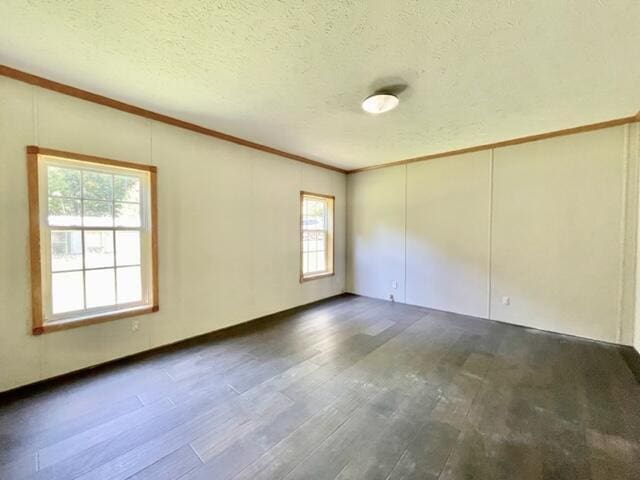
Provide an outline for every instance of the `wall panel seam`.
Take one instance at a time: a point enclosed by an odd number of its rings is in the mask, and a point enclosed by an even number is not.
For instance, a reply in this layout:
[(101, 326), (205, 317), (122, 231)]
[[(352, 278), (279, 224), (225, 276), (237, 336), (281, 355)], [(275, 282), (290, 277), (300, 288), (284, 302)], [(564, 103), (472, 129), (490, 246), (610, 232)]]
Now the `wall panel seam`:
[(620, 248), (618, 298), (618, 314), (617, 337), (617, 343), (620, 343), (622, 338), (623, 318), (624, 307), (625, 269), (626, 264), (625, 259), (626, 232), (627, 210), (628, 205), (627, 194), (628, 171), (630, 150), (629, 147), (630, 138), (629, 125), (624, 125), (623, 156), (622, 194), (622, 206), (620, 232)]
[(635, 190), (631, 192), (634, 196), (635, 208), (632, 212), (634, 222), (633, 227), (634, 243), (632, 251), (633, 258), (632, 267), (631, 281), (633, 288), (631, 294), (629, 315), (630, 319), (629, 325), (631, 330), (629, 333), (629, 343), (637, 349), (639, 338), (635, 338), (638, 330), (638, 313), (636, 309), (638, 305), (638, 262), (640, 259), (640, 245), (638, 241), (640, 237), (640, 191), (639, 187), (640, 183), (640, 122), (629, 126), (629, 131), (627, 147), (629, 160), (635, 167), (635, 175), (633, 179)]
[(404, 193), (404, 278), (403, 282), (404, 298), (404, 303), (408, 302), (407, 301), (407, 235), (408, 213), (408, 165), (405, 165)]
[(625, 237), (625, 262), (628, 273), (628, 281), (630, 285), (625, 285), (625, 292), (627, 305), (626, 312), (626, 328), (631, 330), (625, 333), (628, 335), (629, 343), (633, 344), (635, 336), (635, 311), (636, 301), (635, 290), (637, 270), (636, 256), (638, 236), (637, 232), (638, 224), (638, 209), (639, 205), (638, 198), (638, 190), (640, 175), (639, 171), (640, 167), (639, 162), (640, 158), (638, 148), (640, 148), (640, 124), (637, 123), (628, 125), (629, 133), (628, 151), (629, 173), (630, 180), (627, 181), (628, 191), (626, 196), (628, 204), (627, 211), (627, 220), (624, 225), (627, 230), (627, 236), (630, 236), (629, 243)]
[(41, 77), (0, 64), (0, 75), (41, 88), (45, 89), (134, 115), (153, 120), (215, 138), (238, 145), (303, 163), (312, 165), (345, 174), (348, 172), (341, 168), (276, 148), (205, 127), (126, 103), (104, 96)]
[(487, 285), (487, 318), (491, 319), (492, 286), (492, 234), (493, 212), (493, 199), (494, 177), (494, 153), (495, 149), (490, 149), (489, 174), (489, 197), (488, 220), (488, 254), (487, 277), (488, 284)]

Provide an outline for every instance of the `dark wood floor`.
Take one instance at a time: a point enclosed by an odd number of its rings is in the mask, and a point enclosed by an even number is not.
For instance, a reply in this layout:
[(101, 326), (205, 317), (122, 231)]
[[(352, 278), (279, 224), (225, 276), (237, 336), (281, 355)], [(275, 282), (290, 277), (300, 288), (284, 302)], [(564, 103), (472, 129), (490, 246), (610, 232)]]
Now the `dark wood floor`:
[(5, 479), (243, 479), (598, 479), (640, 479), (640, 388), (615, 347), (477, 319), (358, 297), (346, 296), (261, 321), (257, 327), (222, 338), (207, 338), (29, 392), (4, 399), (0, 411), (0, 478)]

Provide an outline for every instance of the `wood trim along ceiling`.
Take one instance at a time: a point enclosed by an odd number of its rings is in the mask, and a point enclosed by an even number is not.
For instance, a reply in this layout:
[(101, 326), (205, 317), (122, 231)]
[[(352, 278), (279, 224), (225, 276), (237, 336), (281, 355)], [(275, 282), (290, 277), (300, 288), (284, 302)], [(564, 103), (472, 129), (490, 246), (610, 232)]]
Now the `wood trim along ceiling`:
[(315, 166), (347, 174), (355, 173), (430, 160), (440, 158), (536, 141), (556, 137), (569, 135), (602, 129), (636, 122), (640, 122), (640, 111), (634, 115), (586, 125), (516, 138), (514, 139), (415, 157), (397, 161), (349, 170), (346, 170), (298, 155), (227, 134), (145, 109), (41, 77), (0, 64), (0, 75), (43, 88), (156, 121), (181, 128), (257, 150)]
[(0, 75), (43, 88), (125, 112), (163, 123), (195, 132), (239, 145), (311, 165), (347, 174), (346, 170), (301, 156), (211, 129), (158, 113), (87, 91), (41, 77), (0, 64)]
[(635, 115), (629, 116), (591, 124), (548, 132), (540, 134), (531, 135), (503, 141), (465, 148), (421, 156), (388, 163), (371, 166), (350, 170), (347, 173), (351, 174), (361, 172), (395, 166), (403, 165), (462, 154), (527, 143), (550, 138), (564, 136), (581, 133), (623, 125), (636, 122), (640, 122), (640, 111)]

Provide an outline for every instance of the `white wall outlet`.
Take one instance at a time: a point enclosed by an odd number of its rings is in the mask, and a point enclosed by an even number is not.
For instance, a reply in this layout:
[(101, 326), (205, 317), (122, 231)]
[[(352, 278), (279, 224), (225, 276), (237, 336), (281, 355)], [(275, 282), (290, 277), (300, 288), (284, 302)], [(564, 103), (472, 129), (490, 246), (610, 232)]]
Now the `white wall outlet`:
[(506, 306), (509, 306), (510, 304), (510, 297), (508, 296), (503, 296), (502, 299), (502, 304)]
[(133, 321), (132, 319), (131, 328), (134, 333), (135, 332), (139, 330), (139, 320), (135, 319)]
[(393, 281), (392, 280), (391, 285), (393, 289), (397, 289), (398, 287), (398, 283), (397, 281)]

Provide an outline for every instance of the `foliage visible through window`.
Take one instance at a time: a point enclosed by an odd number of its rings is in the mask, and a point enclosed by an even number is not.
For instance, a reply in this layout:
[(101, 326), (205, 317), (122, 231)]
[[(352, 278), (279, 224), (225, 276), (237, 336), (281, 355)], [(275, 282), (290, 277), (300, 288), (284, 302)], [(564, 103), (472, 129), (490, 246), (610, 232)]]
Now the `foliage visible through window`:
[(45, 282), (50, 294), (50, 303), (46, 305), (47, 319), (53, 320), (146, 304), (149, 300), (148, 282), (149, 262), (148, 173), (84, 163), (60, 161), (46, 159), (41, 172), (46, 182), (46, 201), (43, 227), (41, 232), (47, 268)]
[(302, 193), (302, 204), (301, 227), (302, 245), (301, 258), (302, 264), (302, 279), (306, 279), (327, 274), (333, 273), (333, 197)]

